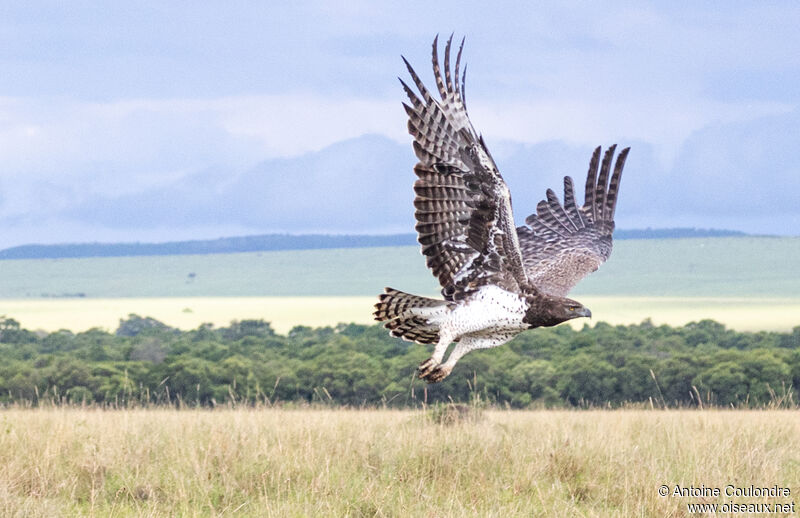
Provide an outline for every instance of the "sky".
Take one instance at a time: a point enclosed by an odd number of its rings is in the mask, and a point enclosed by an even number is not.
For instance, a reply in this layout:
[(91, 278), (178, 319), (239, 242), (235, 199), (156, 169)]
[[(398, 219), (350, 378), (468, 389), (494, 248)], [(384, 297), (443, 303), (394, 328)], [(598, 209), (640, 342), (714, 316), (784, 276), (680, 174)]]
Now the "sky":
[(473, 124), (483, 135), (511, 189), (516, 219), (521, 224), (549, 187), (558, 188), (564, 175), (583, 178), (593, 149), (615, 143), (632, 148), (623, 179), (617, 215), (617, 228), (686, 227), (731, 229), (760, 234), (800, 235), (800, 5), (796, 2), (429, 2), (154, 2), (150, 3), (34, 2), (0, 4), (0, 248), (32, 243), (165, 241), (266, 233), (387, 233), (413, 231), (413, 154), (401, 102), (405, 97), (396, 78), (407, 76), (400, 56), (404, 54), (431, 87), (430, 52), (434, 35), (466, 37), (467, 104)]

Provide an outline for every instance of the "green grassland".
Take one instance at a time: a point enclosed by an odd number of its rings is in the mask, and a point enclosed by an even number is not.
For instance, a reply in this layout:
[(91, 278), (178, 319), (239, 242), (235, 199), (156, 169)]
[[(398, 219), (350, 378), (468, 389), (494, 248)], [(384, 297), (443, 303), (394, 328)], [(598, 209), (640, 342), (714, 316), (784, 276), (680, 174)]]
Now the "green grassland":
[[(299, 296), (368, 296), (379, 293), (386, 284), (410, 292), (433, 294), (439, 290), (416, 246), (194, 255), (61, 259), (0, 260), (0, 298), (55, 297), (82, 295), (86, 297)], [(800, 297), (800, 238), (733, 237), (725, 238), (662, 239), (617, 241), (610, 260), (576, 288), (575, 295), (674, 296), (731, 296)]]

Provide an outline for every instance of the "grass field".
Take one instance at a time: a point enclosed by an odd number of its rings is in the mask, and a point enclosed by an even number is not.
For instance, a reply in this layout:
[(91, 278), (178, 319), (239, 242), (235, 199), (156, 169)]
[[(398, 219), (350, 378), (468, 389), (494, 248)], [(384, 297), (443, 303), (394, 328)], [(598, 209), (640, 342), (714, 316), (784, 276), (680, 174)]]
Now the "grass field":
[[(689, 503), (796, 505), (800, 501), (800, 418), (796, 411), (655, 410), (585, 411), (486, 411), (474, 418), (448, 425), (432, 422), (423, 411), (234, 409), (178, 411), (162, 409), (106, 411), (86, 409), (35, 409), (0, 411), (0, 515), (29, 517), (80, 516), (484, 516), (690, 517)], [(790, 496), (725, 496), (727, 485), (788, 488)], [(677, 486), (719, 488), (721, 497), (660, 496), (657, 489), (665, 484), (671, 494)]]
[[(333, 326), (340, 322), (367, 324), (374, 323), (371, 315), (376, 297), (160, 297), (156, 298), (7, 299), (0, 301), (0, 315), (12, 316), (28, 329), (51, 331), (69, 329), (76, 332), (98, 327), (112, 331), (117, 328), (120, 319), (132, 313), (155, 318), (171, 326), (186, 330), (197, 328), (202, 322), (226, 327), (232, 320), (261, 319), (269, 321), (275, 330), (284, 334), (298, 324), (316, 327)], [(800, 298), (688, 297), (605, 297), (586, 295), (578, 298), (593, 311), (594, 320), (580, 319), (570, 323), (578, 327), (600, 321), (616, 324), (637, 324), (649, 317), (656, 325), (665, 324), (676, 326), (708, 318), (740, 331), (789, 331), (800, 324)]]

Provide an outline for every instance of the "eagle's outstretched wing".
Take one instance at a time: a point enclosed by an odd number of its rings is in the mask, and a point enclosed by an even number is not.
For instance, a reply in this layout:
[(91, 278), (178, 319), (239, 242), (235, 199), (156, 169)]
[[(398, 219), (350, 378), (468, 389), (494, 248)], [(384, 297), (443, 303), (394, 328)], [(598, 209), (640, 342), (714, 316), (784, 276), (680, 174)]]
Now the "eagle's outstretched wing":
[(433, 69), (441, 100), (434, 99), (408, 62), (403, 58), (413, 81), (419, 91), (419, 96), (400, 80), (412, 104), (403, 104), (409, 117), (408, 129), (414, 140), (413, 147), (419, 160), (414, 169), (418, 179), (414, 185), (418, 239), (427, 264), (441, 284), (444, 298), (455, 300), (483, 285), (494, 284), (516, 292), (527, 281), (513, 218), (509, 191), (481, 137), (474, 129), (468, 117), (464, 101), (464, 75), (459, 76), (463, 39), (456, 60), (453, 78), (450, 67), (451, 36), (446, 45), (443, 77), (438, 58), (438, 36), (433, 42)]
[(578, 208), (576, 204), (572, 178), (564, 177), (564, 202), (563, 207), (552, 190), (547, 189), (547, 199), (539, 202), (536, 213), (526, 218), (526, 225), (517, 228), (525, 269), (531, 283), (541, 290), (552, 295), (564, 296), (584, 277), (598, 268), (610, 255), (612, 248), (612, 235), (614, 228), (614, 215), (621, 176), (629, 148), (622, 150), (617, 157), (613, 173), (608, 181), (616, 146), (611, 146), (606, 152), (600, 165), (601, 147), (596, 148), (590, 163), (586, 182), (584, 206)]

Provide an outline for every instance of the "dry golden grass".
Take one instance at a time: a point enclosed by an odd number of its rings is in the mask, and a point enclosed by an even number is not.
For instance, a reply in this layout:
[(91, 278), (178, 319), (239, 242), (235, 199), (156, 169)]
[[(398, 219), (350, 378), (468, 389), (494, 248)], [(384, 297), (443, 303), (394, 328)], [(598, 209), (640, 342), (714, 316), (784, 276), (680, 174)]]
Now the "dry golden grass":
[[(0, 299), (0, 314), (17, 319), (25, 328), (52, 331), (67, 329), (77, 332), (96, 327), (112, 330), (130, 313), (153, 317), (169, 325), (186, 330), (196, 328), (203, 322), (225, 327), (231, 320), (262, 319), (270, 321), (277, 332), (285, 333), (298, 324), (316, 327), (335, 325), (340, 322), (373, 323), (372, 314), (375, 297), (351, 296), (313, 297), (175, 297), (127, 298)], [(637, 324), (651, 316), (654, 323), (677, 326), (704, 319), (713, 319), (739, 331), (789, 331), (800, 323), (800, 299), (796, 298), (589, 296), (575, 296), (593, 310), (595, 320), (615, 324)], [(573, 324), (581, 328), (588, 320), (580, 319)]]
[(656, 491), (661, 484), (723, 488), (727, 484), (789, 487), (790, 498), (721, 498), (716, 501), (790, 503), (800, 494), (800, 414), (796, 411), (669, 410), (567, 411), (485, 411), (481, 419), (468, 419), (449, 425), (435, 424), (422, 411), (241, 409), (179, 411), (163, 409), (107, 410), (54, 408), (29, 410), (10, 409), (0, 412), (0, 515), (5, 516), (459, 516), (566, 516), (619, 517), (688, 516), (686, 503), (705, 501), (700, 498), (660, 497)]

